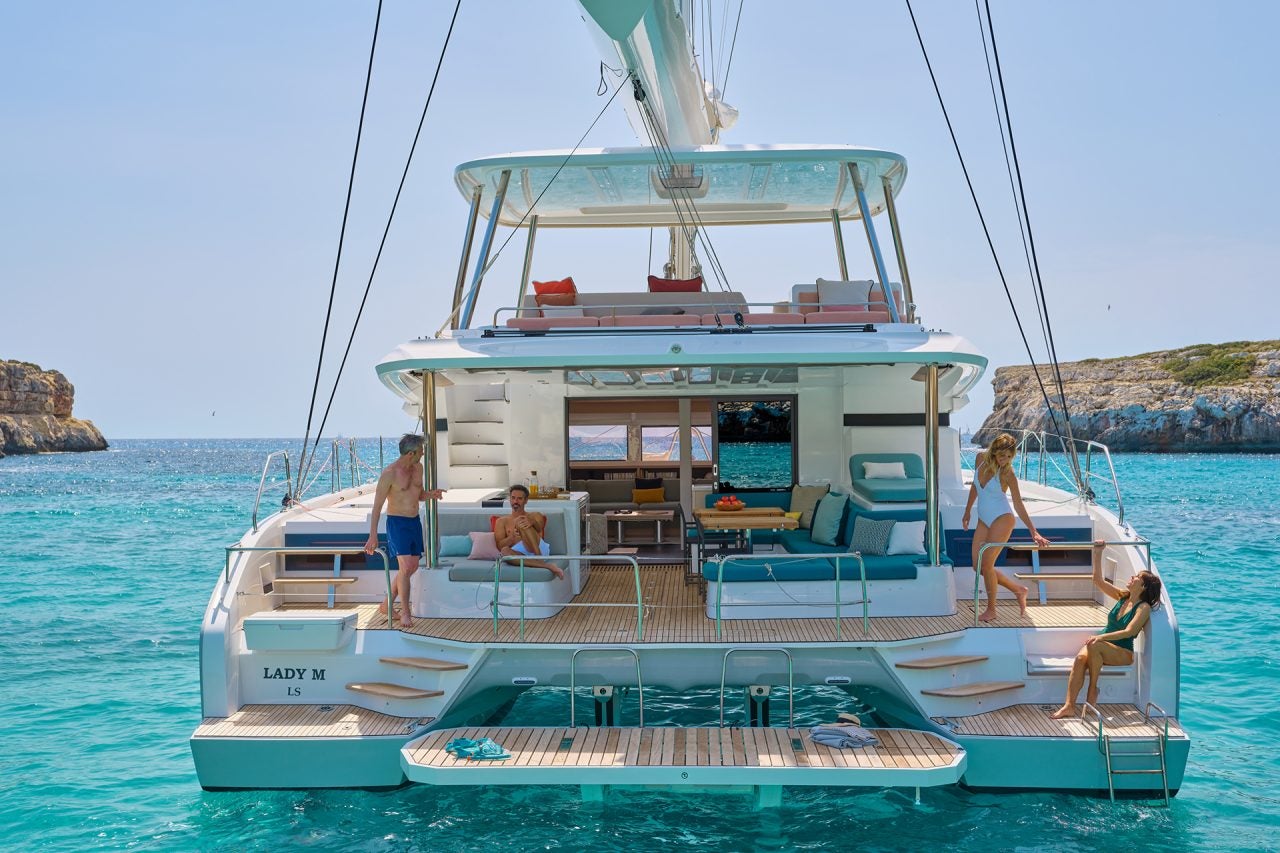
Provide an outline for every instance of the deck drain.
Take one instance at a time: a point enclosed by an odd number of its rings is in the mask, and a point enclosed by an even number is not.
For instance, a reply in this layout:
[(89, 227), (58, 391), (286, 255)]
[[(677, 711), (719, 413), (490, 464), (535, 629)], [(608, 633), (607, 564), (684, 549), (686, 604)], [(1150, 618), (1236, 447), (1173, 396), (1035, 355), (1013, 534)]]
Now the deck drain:
[(560, 742), (559, 749), (561, 751), (570, 749), (572, 747), (574, 740), (572, 737), (563, 737)]

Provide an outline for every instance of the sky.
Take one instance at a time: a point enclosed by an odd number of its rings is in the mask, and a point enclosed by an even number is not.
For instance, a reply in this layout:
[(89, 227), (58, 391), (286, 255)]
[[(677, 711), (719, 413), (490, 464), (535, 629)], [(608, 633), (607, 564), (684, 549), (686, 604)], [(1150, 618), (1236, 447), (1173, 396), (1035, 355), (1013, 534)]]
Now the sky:
[[(7, 2), (0, 10), (0, 356), (61, 370), (76, 386), (75, 415), (93, 420), (108, 438), (299, 436), (306, 426), (377, 2)], [(1280, 27), (1280, 4), (992, 0), (991, 6), (1040, 268), (1060, 359), (1119, 356), (1198, 343), (1278, 337), (1270, 310), (1280, 261), (1277, 64), (1273, 35)], [(1028, 360), (957, 162), (903, 2), (746, 1), (724, 97), (742, 112), (725, 143), (842, 143), (888, 149), (906, 156), (910, 173), (897, 202), (914, 290), (924, 325), (963, 334), (998, 367)], [(402, 341), (435, 332), (448, 312), (468, 208), (451, 180), (457, 162), (508, 151), (571, 147), (600, 112), (598, 55), (574, 1), (464, 0), (417, 153), (335, 400), (325, 435), (393, 435), (413, 425), (373, 372), (376, 362)], [(454, 4), (386, 0), (319, 401), (323, 407), (364, 288)], [(1044, 355), (1010, 194), (974, 6), (958, 0), (918, 0), (913, 6), (1009, 281), (1040, 360)], [(839, 276), (829, 225), (714, 230), (711, 237), (733, 288), (760, 302), (785, 298), (791, 284)], [(603, 233), (541, 231), (533, 278), (574, 277), (582, 291), (636, 286), (663, 262), (644, 229)], [(476, 317), (513, 302), (522, 263), (523, 236), (514, 239), (487, 276)], [(635, 145), (634, 134), (616, 102), (585, 140), (585, 146)], [(872, 278), (872, 265), (857, 222), (844, 226), (852, 278)], [(952, 424), (976, 429), (992, 405), (985, 380)]]

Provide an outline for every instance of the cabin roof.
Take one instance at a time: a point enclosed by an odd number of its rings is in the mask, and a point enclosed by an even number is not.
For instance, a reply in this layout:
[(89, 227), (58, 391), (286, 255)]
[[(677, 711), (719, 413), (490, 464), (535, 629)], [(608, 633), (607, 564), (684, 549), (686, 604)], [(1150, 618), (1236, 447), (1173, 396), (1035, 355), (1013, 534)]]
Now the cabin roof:
[(861, 218), (847, 163), (857, 164), (873, 216), (885, 207), (883, 177), (888, 177), (893, 194), (899, 193), (906, 176), (906, 159), (892, 152), (846, 145), (718, 145), (678, 148), (666, 153), (647, 147), (539, 151), (502, 154), (462, 163), (455, 169), (455, 183), (469, 201), (477, 185), (485, 188), (481, 214), (488, 218), (502, 171), (510, 170), (511, 178), (498, 221), (505, 226), (528, 225), (528, 214), (537, 214), (539, 227), (662, 227), (682, 224), (677, 201), (692, 200), (700, 225), (731, 225), (794, 222), (830, 222), (832, 209), (844, 220)]

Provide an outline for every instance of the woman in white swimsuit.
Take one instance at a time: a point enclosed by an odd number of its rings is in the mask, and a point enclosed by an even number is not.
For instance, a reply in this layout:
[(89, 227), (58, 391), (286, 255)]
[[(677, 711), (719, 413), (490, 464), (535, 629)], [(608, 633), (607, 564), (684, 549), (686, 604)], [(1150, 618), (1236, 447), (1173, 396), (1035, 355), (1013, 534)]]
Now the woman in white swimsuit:
[[(1014, 512), (1024, 522), (1034, 542), (1042, 548), (1050, 543), (1039, 534), (1029, 517), (1021, 498), (1017, 480), (1011, 464), (1016, 454), (1016, 440), (1010, 435), (1002, 432), (991, 443), (986, 452), (978, 454), (975, 472), (962, 521), (962, 528), (968, 530), (971, 511), (976, 500), (978, 520), (972, 544), (972, 564), (977, 567), (981, 548), (988, 543), (1007, 543), (1015, 525)], [(1028, 588), (1017, 584), (994, 567), (1002, 548), (990, 548), (981, 557), (981, 570), (987, 597), (986, 608), (979, 618), (986, 623), (996, 619), (996, 594), (999, 585), (1009, 589), (1016, 597), (1021, 614), (1025, 616)]]

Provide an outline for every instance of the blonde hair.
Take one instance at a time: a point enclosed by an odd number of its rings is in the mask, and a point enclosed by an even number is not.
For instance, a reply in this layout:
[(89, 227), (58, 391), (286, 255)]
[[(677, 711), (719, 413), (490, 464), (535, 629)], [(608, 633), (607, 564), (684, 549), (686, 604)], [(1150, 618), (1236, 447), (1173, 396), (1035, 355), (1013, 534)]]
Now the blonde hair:
[[(989, 444), (978, 467), (979, 473), (987, 475), (988, 481), (991, 476), (996, 476), (1002, 473), (1000, 464), (996, 458), (997, 454), (1007, 451), (1016, 454), (1017, 444), (1016, 440), (1009, 433), (1000, 433)], [(1004, 468), (1011, 468), (1011, 464), (1006, 464)]]

